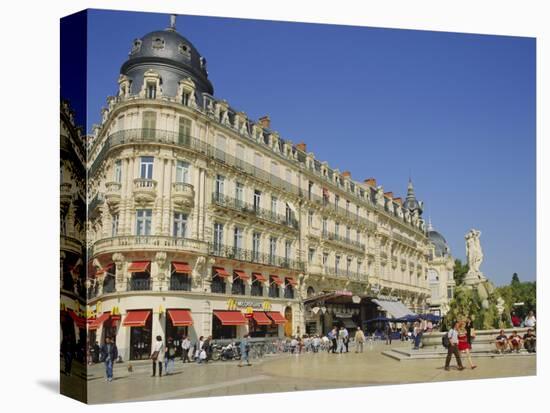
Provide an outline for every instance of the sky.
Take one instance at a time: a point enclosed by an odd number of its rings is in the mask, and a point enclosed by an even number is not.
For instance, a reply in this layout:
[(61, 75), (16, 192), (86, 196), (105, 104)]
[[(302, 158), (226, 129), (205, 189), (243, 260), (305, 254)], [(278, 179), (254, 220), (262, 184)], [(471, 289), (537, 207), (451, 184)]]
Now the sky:
[[(534, 38), (468, 34), (189, 16), (177, 17), (177, 30), (191, 41), (208, 62), (209, 78), (214, 86), (214, 95), (255, 120), (264, 115), (270, 115), (271, 125), (283, 138), (305, 143), (318, 159), (327, 161), (330, 167), (351, 171), (353, 179), (359, 181), (371, 177), (395, 196), (405, 196), (409, 176), (413, 180), (417, 197), (424, 202), (424, 216), (446, 239), (454, 257), (465, 260), (464, 235), (472, 228), (480, 229), (484, 260), (480, 270), (497, 285), (508, 284), (515, 271), (524, 282), (536, 280), (536, 42)], [(88, 23), (88, 83), (87, 130), (100, 121), (100, 110), (109, 95), (116, 95), (120, 67), (127, 58), (133, 41), (151, 31), (169, 27), (169, 14), (161, 14), (94, 10), (90, 12)]]

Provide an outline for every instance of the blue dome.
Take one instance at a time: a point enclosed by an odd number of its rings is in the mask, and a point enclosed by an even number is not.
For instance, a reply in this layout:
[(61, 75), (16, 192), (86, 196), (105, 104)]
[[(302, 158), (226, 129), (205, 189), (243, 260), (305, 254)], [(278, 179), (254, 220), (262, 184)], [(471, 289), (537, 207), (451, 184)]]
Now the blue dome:
[(121, 67), (120, 72), (131, 80), (131, 94), (139, 93), (144, 81), (144, 73), (148, 70), (153, 70), (161, 76), (161, 84), (164, 95), (173, 97), (177, 95), (179, 81), (186, 78), (191, 78), (196, 84), (197, 102), (202, 102), (202, 93), (214, 94), (213, 87), (209, 80), (205, 60), (191, 42), (177, 32), (172, 28), (151, 32), (140, 38), (134, 40), (128, 59)]
[(444, 257), (449, 255), (449, 248), (447, 243), (445, 239), (441, 234), (434, 230), (429, 230), (427, 234), (430, 241), (434, 245), (435, 253), (436, 257)]

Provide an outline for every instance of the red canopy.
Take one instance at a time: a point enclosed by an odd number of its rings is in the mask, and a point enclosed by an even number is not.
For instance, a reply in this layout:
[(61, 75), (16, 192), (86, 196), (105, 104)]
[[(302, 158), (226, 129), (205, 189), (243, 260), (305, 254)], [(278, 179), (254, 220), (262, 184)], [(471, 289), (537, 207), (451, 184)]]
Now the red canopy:
[(244, 280), (250, 279), (249, 278), (249, 277), (244, 271), (240, 270), (234, 270), (234, 273), (237, 274), (237, 278)]
[(172, 262), (172, 264), (174, 268), (174, 272), (177, 273), (191, 274), (192, 270), (191, 266), (187, 263), (183, 262)]
[(222, 267), (213, 267), (215, 274), (221, 277), (228, 277), (231, 275)]
[(261, 282), (265, 282), (267, 281), (265, 277), (260, 273), (257, 273), (255, 272), (251, 274), (257, 279), (257, 280)]
[(278, 276), (274, 275), (270, 275), (270, 277), (274, 283), (278, 284), (279, 285), (283, 285), (284, 283), (284, 281)]
[(148, 318), (151, 312), (150, 310), (141, 310), (137, 311), (128, 311), (123, 323), (124, 326), (133, 327), (138, 327), (145, 326)]
[(150, 263), (149, 261), (135, 261), (130, 264), (128, 268), (128, 272), (145, 272), (147, 269)]
[(293, 277), (286, 277), (287, 282), (293, 286), (296, 286), (297, 284), (297, 283)]
[(188, 310), (173, 309), (168, 311), (169, 317), (171, 318), (173, 326), (189, 326), (193, 325), (193, 321), (191, 316), (191, 312)]
[(277, 312), (270, 311), (265, 313), (272, 319), (275, 324), (285, 324), (287, 321), (281, 313)]
[(104, 313), (94, 320), (89, 324), (89, 329), (92, 330), (97, 330), (110, 316), (110, 312), (104, 312)]
[(272, 323), (271, 319), (267, 317), (267, 315), (263, 312), (258, 312), (254, 311), (252, 315), (253, 319), (255, 320), (258, 325), (271, 325)]
[(248, 322), (244, 316), (240, 311), (214, 311), (214, 315), (221, 321), (222, 325), (246, 325)]

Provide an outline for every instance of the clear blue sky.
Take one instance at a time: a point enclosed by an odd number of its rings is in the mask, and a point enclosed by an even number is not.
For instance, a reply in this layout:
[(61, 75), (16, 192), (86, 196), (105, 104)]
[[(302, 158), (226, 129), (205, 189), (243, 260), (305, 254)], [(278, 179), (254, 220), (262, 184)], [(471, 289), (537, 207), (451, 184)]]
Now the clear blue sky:
[[(413, 179), (418, 197), (425, 202), (425, 218), (431, 217), (433, 224), (446, 238), (455, 257), (465, 259), (464, 235), (472, 226), (481, 230), (485, 259), (481, 270), (498, 285), (508, 284), (514, 271), (524, 280), (535, 280), (536, 259), (535, 250), (535, 150), (535, 69), (536, 44), (533, 38), (479, 35), (202, 17), (178, 16), (177, 29), (194, 44), (206, 58), (216, 97), (226, 99), (234, 108), (245, 111), (252, 120), (267, 114), (272, 118), (272, 129), (294, 142), (304, 141), (320, 160), (328, 160), (330, 167), (351, 171), (355, 180), (373, 177), (387, 190), (404, 197), (409, 173)], [(98, 121), (107, 96), (116, 94), (119, 68), (127, 58), (133, 39), (169, 25), (169, 15), (127, 12), (91, 11), (89, 20), (88, 99), (88, 129)]]

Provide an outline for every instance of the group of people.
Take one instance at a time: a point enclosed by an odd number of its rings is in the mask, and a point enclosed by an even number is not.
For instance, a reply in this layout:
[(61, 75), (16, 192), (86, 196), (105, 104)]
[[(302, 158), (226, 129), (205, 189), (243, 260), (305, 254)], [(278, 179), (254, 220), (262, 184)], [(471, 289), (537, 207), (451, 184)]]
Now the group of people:
[(519, 353), (522, 346), (530, 353), (536, 352), (536, 336), (534, 330), (531, 328), (529, 328), (522, 338), (515, 329), (510, 336), (506, 336), (504, 330), (500, 330), (499, 334), (495, 340), (496, 351), (500, 354), (504, 352), (515, 352)]
[(461, 354), (465, 355), (471, 369), (475, 369), (478, 365), (473, 364), (471, 356), (472, 342), (475, 338), (475, 331), (473, 327), (473, 324), (470, 318), (466, 318), (466, 320), (454, 322), (452, 328), (447, 333), (447, 337), (448, 343), (447, 347), (448, 351), (446, 358), (444, 369), (446, 370), (450, 370), (450, 362), (453, 355), (455, 356), (459, 371), (464, 369), (461, 358)]
[(533, 311), (529, 311), (526, 317), (522, 320), (522, 318), (521, 317), (517, 315), (515, 311), (512, 311), (510, 315), (511, 321), (513, 327), (520, 327), (535, 328), (536, 324), (536, 319)]

